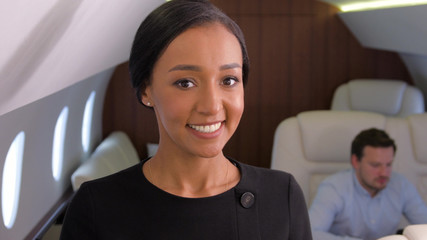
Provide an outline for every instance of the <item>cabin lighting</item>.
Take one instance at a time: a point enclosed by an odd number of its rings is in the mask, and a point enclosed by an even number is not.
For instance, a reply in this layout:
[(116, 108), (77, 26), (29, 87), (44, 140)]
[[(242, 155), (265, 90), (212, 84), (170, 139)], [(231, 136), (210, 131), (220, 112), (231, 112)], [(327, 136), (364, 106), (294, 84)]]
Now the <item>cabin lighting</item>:
[(52, 172), (53, 176), (56, 181), (59, 181), (60, 177), (61, 177), (63, 161), (64, 153), (64, 145), (65, 141), (66, 129), (68, 117), (68, 111), (69, 113), (68, 106), (64, 107), (59, 116), (57, 120), (54, 132), (53, 144), (52, 155)]
[(9, 229), (13, 227), (17, 214), (19, 200), (21, 180), (23, 156), (25, 139), (25, 134), (22, 130), (15, 138), (12, 143), (8, 151), (3, 169), (1, 199), (2, 203), (1, 207), (3, 220), (5, 227)]
[(361, 1), (357, 2), (357, 1), (339, 5), (340, 10), (343, 12), (360, 11), (387, 8), (404, 7), (409, 6), (422, 5), (427, 4), (427, 0), (408, 0), (404, 1), (400, 0), (378, 0), (374, 1)]
[(88, 153), (90, 146), (91, 132), (93, 113), (94, 105), (96, 93), (95, 91), (92, 91), (86, 102), (83, 119), (82, 128), (82, 134), (81, 132), (82, 138), (82, 146), (85, 153)]

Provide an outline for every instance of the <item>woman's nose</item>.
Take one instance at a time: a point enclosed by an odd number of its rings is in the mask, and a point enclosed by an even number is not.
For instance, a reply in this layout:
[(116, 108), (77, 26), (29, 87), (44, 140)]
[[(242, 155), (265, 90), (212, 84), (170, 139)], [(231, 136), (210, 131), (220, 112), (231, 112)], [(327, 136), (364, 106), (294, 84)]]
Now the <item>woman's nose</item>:
[(213, 115), (219, 112), (222, 108), (222, 99), (220, 91), (218, 87), (212, 86), (208, 86), (210, 87), (205, 87), (201, 92), (200, 90), (199, 98), (197, 102), (197, 111), (200, 113), (207, 115)]

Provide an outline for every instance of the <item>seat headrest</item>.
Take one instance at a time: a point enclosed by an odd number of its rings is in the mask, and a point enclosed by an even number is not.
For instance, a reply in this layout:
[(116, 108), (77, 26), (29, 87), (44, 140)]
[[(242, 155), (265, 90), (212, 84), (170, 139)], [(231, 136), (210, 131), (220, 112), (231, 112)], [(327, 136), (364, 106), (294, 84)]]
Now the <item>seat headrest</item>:
[(353, 109), (376, 112), (381, 113), (387, 115), (396, 115), (400, 110), (403, 97), (407, 84), (401, 81), (394, 81), (384, 80), (380, 81), (358, 80), (357, 81), (353, 80), (348, 83), (350, 101)]
[(355, 136), (362, 130), (374, 127), (381, 129), (385, 129), (386, 120), (385, 116), (376, 113), (352, 111), (310, 111), (298, 114), (297, 117), (300, 127), (303, 150), (306, 158), (312, 161), (327, 162), (348, 162), (350, 158), (351, 143)]
[(415, 114), (417, 115), (412, 115), (408, 117), (408, 119), (411, 135), (413, 147), (414, 154), (416, 160), (423, 163), (427, 163), (427, 151), (426, 144), (427, 128), (426, 123), (427, 125), (427, 114)]
[(416, 87), (408, 85), (406, 82), (398, 80), (374, 79), (355, 79), (338, 87), (334, 94), (331, 109), (334, 110), (347, 110), (366, 111), (380, 113), (389, 116), (394, 116), (405, 117), (409, 115), (424, 112), (424, 98), (422, 92)]
[(138, 163), (139, 159), (137, 152), (128, 136), (123, 132), (117, 131), (111, 133), (107, 138), (102, 141), (100, 145), (96, 148), (94, 152), (83, 164), (79, 166), (71, 176), (72, 186), (74, 191), (78, 190), (80, 186), (83, 182), (88, 181), (109, 175), (124, 169)]

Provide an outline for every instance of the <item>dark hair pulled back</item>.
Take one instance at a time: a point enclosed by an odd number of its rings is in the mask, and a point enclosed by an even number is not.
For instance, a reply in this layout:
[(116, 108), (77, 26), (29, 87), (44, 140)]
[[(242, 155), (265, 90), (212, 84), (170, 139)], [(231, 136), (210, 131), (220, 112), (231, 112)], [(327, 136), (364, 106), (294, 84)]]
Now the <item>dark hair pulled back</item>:
[(159, 58), (168, 46), (176, 37), (189, 28), (195, 27), (210, 23), (218, 22), (225, 26), (238, 40), (240, 44), (243, 58), (243, 64), (242, 68), (243, 74), (243, 83), (246, 84), (248, 78), (249, 66), (249, 60), (243, 34), (238, 25), (229, 17), (207, 0), (173, 0), (163, 4), (149, 14), (141, 24), (136, 33), (131, 50), (129, 61), (129, 67), (132, 85), (135, 89), (138, 100), (141, 104), (141, 94), (151, 82), (151, 77), (154, 66)]

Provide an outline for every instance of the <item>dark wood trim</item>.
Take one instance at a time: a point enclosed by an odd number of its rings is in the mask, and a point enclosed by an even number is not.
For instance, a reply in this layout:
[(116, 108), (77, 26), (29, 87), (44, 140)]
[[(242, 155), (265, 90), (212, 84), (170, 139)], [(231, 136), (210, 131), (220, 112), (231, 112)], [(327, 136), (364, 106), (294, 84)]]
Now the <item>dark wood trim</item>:
[(41, 240), (46, 232), (47, 232), (52, 225), (56, 223), (58, 219), (59, 219), (64, 215), (67, 208), (68, 204), (72, 197), (74, 193), (72, 187), (70, 186), (64, 193), (61, 197), (55, 204), (37, 224), (25, 238), (25, 240)]

